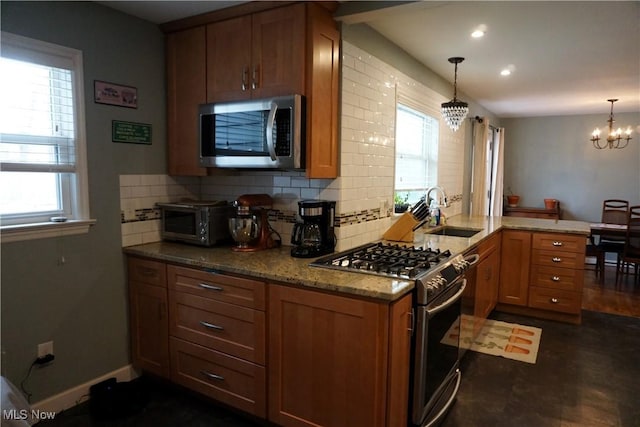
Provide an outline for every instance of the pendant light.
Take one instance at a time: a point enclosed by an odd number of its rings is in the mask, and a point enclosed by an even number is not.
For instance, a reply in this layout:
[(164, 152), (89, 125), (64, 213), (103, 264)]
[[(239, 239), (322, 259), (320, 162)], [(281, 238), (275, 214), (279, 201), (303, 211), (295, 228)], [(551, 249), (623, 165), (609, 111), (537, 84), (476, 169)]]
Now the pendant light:
[(449, 62), (455, 64), (454, 85), (454, 95), (453, 100), (441, 104), (441, 112), (443, 117), (447, 124), (454, 132), (458, 130), (461, 124), (467, 115), (469, 110), (467, 103), (457, 99), (457, 74), (458, 64), (465, 60), (463, 57), (453, 57), (448, 59)]

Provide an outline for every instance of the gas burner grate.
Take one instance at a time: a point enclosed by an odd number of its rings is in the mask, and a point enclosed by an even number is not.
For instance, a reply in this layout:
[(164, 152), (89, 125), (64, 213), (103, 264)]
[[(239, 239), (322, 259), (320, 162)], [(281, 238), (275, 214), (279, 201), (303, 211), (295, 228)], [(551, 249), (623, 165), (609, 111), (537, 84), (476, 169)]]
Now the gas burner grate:
[(405, 246), (398, 244), (378, 242), (361, 246), (348, 251), (330, 255), (317, 260), (310, 265), (391, 277), (413, 279), (425, 273), (432, 267), (449, 258), (451, 254), (449, 250), (444, 251), (427, 249), (421, 247)]

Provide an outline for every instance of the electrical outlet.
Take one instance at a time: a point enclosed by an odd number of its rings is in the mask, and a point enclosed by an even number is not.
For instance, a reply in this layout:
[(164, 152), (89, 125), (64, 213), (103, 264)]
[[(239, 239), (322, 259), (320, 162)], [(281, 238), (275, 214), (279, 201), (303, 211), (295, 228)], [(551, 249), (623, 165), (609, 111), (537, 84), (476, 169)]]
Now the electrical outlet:
[(44, 343), (38, 344), (37, 351), (37, 357), (40, 358), (45, 356), (48, 354), (54, 355), (53, 348), (53, 341), (49, 341)]

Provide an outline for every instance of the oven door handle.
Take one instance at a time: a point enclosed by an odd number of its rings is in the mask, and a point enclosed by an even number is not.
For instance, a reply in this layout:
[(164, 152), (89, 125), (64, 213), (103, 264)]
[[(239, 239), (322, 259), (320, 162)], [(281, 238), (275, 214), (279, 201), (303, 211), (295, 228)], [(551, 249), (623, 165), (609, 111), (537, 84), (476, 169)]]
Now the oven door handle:
[(277, 159), (274, 142), (274, 135), (275, 117), (278, 107), (277, 103), (273, 102), (272, 101), (270, 110), (267, 121), (266, 132), (266, 138), (267, 146), (271, 160), (276, 161)]
[(429, 318), (453, 304), (460, 298), (464, 291), (466, 287), (466, 278), (462, 278), (462, 284), (459, 290), (452, 296), (448, 299), (442, 303), (434, 307), (435, 308), (426, 309), (427, 314)]
[(424, 427), (431, 427), (437, 425), (441, 420), (445, 414), (452, 405), (457, 394), (460, 386), (461, 380), (461, 373), (459, 369), (456, 369), (455, 373), (456, 377), (456, 382), (454, 390), (446, 403), (442, 407), (438, 413), (427, 423), (422, 426)]

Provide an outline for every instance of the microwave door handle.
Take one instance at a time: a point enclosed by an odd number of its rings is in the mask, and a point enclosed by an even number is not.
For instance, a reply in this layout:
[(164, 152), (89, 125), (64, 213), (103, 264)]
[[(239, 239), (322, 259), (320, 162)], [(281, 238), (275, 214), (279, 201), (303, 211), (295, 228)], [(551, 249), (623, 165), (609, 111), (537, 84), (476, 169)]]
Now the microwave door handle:
[(275, 117), (278, 106), (275, 102), (272, 102), (270, 111), (268, 117), (266, 131), (266, 135), (267, 147), (269, 151), (270, 157), (272, 161), (276, 161), (277, 159), (273, 137), (273, 133), (275, 122)]

